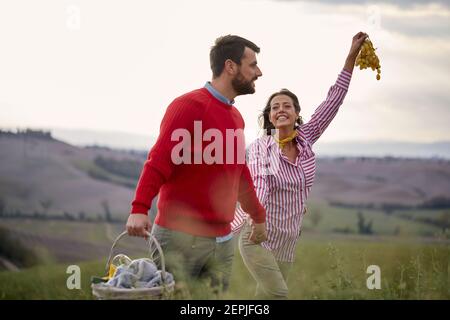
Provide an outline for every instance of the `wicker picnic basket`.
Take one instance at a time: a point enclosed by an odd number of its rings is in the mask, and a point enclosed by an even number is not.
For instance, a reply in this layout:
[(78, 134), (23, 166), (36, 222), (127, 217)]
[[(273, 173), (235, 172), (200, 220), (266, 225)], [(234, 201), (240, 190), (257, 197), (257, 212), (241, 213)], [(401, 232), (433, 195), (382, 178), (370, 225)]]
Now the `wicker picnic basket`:
[[(94, 283), (91, 285), (93, 296), (98, 299), (103, 300), (154, 300), (169, 299), (174, 291), (175, 281), (167, 282), (164, 255), (161, 246), (153, 235), (147, 232), (147, 238), (146, 240), (149, 247), (149, 260), (160, 266), (161, 270), (162, 285), (149, 288), (119, 288), (110, 286), (106, 286), (102, 283)], [(106, 266), (107, 273), (110, 267), (110, 266), (115, 260), (123, 258), (131, 260), (126, 256), (122, 254), (117, 255), (113, 258), (114, 249), (121, 238), (128, 234), (125, 230), (116, 238), (111, 248), (108, 260)]]

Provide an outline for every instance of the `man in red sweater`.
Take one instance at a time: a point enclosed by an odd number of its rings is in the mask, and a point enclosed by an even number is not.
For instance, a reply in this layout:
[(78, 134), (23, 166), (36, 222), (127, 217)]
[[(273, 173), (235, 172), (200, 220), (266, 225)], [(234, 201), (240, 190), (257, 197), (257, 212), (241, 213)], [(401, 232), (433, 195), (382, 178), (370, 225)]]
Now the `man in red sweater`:
[(141, 174), (126, 227), (129, 235), (144, 237), (151, 226), (147, 214), (153, 198), (159, 193), (158, 212), (153, 226), (152, 233), (160, 243), (166, 256), (177, 254), (181, 261), (167, 259), (168, 270), (174, 273), (176, 279), (181, 277), (182, 270), (190, 279), (197, 279), (207, 275), (214, 287), (227, 288), (234, 254), (231, 226), (238, 201), (254, 222), (251, 240), (257, 244), (266, 240), (265, 211), (257, 198), (251, 176), (245, 162), (245, 143), (243, 137), (244, 122), (240, 113), (233, 105), (235, 96), (255, 93), (255, 80), (263, 74), (257, 65), (256, 56), (260, 49), (253, 42), (237, 36), (229, 35), (217, 39), (210, 52), (210, 62), (213, 75), (213, 79), (202, 88), (187, 93), (175, 99), (168, 107), (161, 123), (159, 137), (149, 153)]

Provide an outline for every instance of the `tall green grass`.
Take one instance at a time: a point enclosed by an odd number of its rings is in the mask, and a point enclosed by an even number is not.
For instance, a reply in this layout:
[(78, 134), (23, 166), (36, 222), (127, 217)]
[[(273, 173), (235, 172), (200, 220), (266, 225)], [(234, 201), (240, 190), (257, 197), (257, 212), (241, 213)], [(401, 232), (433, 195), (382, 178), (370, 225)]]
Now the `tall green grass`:
[[(298, 244), (297, 257), (288, 281), (290, 299), (450, 299), (448, 271), (449, 246), (445, 244), (430, 244), (395, 242), (379, 242), (359, 240), (320, 241), (306, 237)], [(90, 276), (103, 274), (105, 260), (101, 260), (79, 264), (81, 271), (81, 290), (69, 290), (66, 286), (68, 275), (66, 271), (68, 265), (50, 265), (35, 267), (18, 272), (0, 272), (0, 299), (92, 299), (90, 284)], [(255, 283), (243, 264), (238, 251), (235, 258), (229, 291), (219, 298), (228, 299), (253, 299)], [(366, 272), (368, 265), (378, 265), (381, 270), (381, 289), (369, 290), (366, 286), (366, 281), (369, 276)], [(190, 296), (176, 296), (180, 298), (208, 299), (218, 298), (202, 282)]]

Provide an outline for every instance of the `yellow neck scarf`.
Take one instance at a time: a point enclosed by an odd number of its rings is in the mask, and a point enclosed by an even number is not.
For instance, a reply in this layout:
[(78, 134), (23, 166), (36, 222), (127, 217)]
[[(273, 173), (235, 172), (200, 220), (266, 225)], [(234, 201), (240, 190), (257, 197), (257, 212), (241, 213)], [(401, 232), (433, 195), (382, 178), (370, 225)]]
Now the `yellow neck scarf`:
[(282, 148), (288, 143), (297, 137), (298, 132), (295, 129), (294, 131), (291, 135), (284, 139), (280, 140), (278, 140), (274, 135), (273, 137), (275, 141), (276, 141), (280, 148)]

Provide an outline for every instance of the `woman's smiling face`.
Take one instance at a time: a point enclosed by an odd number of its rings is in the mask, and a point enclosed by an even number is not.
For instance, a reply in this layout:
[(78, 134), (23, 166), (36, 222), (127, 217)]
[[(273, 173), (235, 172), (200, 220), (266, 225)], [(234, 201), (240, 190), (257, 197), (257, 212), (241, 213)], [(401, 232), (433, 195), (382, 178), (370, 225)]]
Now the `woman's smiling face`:
[(297, 118), (298, 118), (298, 114), (295, 110), (294, 104), (292, 99), (289, 96), (282, 94), (276, 96), (271, 100), (270, 104), (271, 108), (270, 107), (269, 121), (273, 124), (276, 129), (284, 128), (288, 127), (293, 129)]

